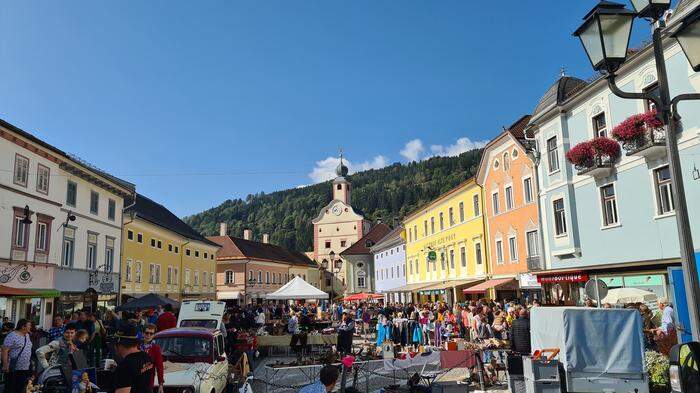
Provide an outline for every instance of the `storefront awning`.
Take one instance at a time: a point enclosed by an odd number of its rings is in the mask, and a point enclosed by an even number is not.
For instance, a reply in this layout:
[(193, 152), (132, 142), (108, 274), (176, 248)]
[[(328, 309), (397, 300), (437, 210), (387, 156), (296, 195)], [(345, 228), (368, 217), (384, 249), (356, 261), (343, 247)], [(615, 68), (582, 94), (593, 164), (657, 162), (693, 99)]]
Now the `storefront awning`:
[(471, 280), (453, 280), (440, 282), (420, 289), (425, 291), (432, 290), (443, 290), (449, 288), (457, 287), (468, 284), (475, 283), (482, 280), (476, 279)]
[(386, 290), (386, 292), (410, 292), (415, 291), (421, 289), (430, 285), (430, 283), (415, 283), (411, 284), (408, 284), (404, 286), (395, 288), (394, 289)]
[(243, 295), (241, 291), (229, 291), (225, 292), (218, 292), (217, 295), (217, 299), (220, 300), (243, 299)]
[(60, 296), (60, 291), (53, 289), (26, 289), (9, 287), (4, 285), (0, 285), (0, 296), (5, 296), (17, 298), (51, 298)]
[(498, 287), (514, 281), (516, 280), (513, 278), (503, 278), (501, 279), (492, 279), (463, 290), (463, 293), (480, 293), (485, 292), (489, 289)]

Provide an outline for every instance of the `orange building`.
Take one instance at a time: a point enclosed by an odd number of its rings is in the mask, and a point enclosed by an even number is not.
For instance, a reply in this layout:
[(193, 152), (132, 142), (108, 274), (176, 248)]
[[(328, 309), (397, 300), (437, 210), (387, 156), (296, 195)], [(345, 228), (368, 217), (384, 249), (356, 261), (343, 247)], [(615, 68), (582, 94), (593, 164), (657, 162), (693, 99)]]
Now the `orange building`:
[(490, 269), (491, 279), (499, 283), (490, 295), (502, 299), (512, 299), (530, 291), (538, 289), (538, 285), (527, 271), (537, 270), (540, 265), (540, 238), (538, 230), (538, 219), (535, 170), (532, 160), (527, 156), (524, 145), (525, 141), (524, 130), (530, 118), (528, 114), (521, 118), (486, 145), (483, 152), (477, 176), (477, 183), (483, 187), (484, 204), (487, 220), (487, 233), (490, 256)]

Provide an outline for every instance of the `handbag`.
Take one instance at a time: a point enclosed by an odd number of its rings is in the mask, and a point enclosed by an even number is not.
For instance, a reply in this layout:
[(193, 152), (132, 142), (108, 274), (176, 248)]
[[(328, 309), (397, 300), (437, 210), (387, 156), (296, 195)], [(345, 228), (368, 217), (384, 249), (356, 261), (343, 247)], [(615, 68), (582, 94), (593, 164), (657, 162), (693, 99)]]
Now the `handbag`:
[(27, 343), (28, 338), (25, 334), (25, 339), (24, 344), (16, 357), (10, 358), (9, 365), (9, 369), (11, 372), (16, 370), (15, 369), (19, 358), (21, 356), (25, 348)]

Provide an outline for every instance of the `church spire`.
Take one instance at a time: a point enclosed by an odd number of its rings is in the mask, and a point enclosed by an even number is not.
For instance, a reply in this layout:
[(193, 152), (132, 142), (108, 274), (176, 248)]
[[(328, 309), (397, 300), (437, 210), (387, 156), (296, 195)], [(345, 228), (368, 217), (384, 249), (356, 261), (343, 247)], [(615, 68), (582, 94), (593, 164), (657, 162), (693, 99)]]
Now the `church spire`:
[(339, 177), (343, 177), (347, 175), (349, 171), (348, 167), (343, 164), (343, 151), (342, 147), (340, 147), (339, 152), (339, 164), (336, 169), (336, 175)]
[(339, 150), (339, 163), (335, 171), (337, 176), (333, 182), (333, 199), (342, 201), (349, 205), (350, 203), (350, 185), (349, 181), (345, 177), (349, 172), (349, 168), (344, 164), (343, 159), (343, 151), (342, 146)]

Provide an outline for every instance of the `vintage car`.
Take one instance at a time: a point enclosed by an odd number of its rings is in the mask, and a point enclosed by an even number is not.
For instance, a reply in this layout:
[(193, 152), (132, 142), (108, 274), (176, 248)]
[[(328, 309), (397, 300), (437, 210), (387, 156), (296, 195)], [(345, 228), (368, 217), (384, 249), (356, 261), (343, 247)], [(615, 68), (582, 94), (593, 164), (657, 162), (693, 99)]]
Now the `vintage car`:
[(180, 313), (176, 328), (158, 332), (154, 338), (155, 342), (160, 346), (164, 359), (165, 393), (221, 393), (225, 391), (228, 377), (228, 362), (224, 347), (225, 343), (224, 337), (219, 328), (225, 307), (225, 303), (216, 301), (184, 301), (181, 306)]

